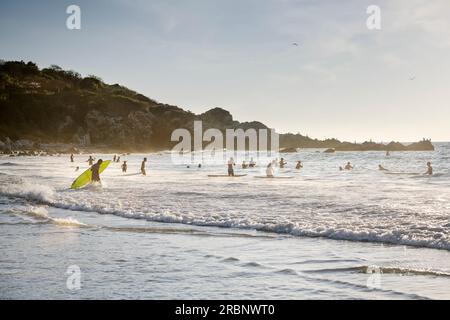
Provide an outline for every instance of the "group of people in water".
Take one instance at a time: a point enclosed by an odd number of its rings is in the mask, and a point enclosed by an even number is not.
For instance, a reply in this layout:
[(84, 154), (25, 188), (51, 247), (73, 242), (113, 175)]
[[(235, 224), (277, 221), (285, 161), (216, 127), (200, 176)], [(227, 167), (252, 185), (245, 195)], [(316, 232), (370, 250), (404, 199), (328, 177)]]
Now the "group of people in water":
[[(287, 164), (287, 163), (283, 157), (279, 161), (278, 158), (272, 161), (267, 165), (266, 170), (266, 174), (269, 178), (274, 176), (274, 168), (277, 166), (281, 167), (279, 168), (284, 168)], [(236, 164), (235, 163), (234, 158), (230, 158), (227, 163), (228, 169), (228, 176), (234, 176), (234, 168)], [(242, 163), (242, 169), (245, 169), (252, 168), (256, 167), (256, 162), (255, 162), (252, 157), (249, 163), (248, 163), (244, 160)], [(297, 161), (295, 169), (299, 170), (303, 168), (303, 165), (301, 161)]]
[[(92, 172), (92, 182), (100, 182), (100, 168), (104, 160), (100, 159), (95, 163), (95, 158), (94, 159), (91, 155), (86, 161), (89, 165)], [(288, 164), (283, 157), (279, 161), (278, 158), (268, 163), (266, 170), (266, 177), (275, 177), (275, 167), (284, 168)], [(228, 172), (228, 176), (235, 176), (234, 167), (237, 165), (232, 157), (227, 161)], [(242, 163), (242, 169), (247, 169), (256, 167), (256, 163), (252, 157), (248, 163), (244, 160)], [(347, 162), (345, 166), (340, 166), (339, 171), (349, 171), (355, 169), (351, 162)], [(141, 163), (140, 173), (145, 176), (146, 174), (146, 168), (147, 158), (145, 157)], [(433, 169), (431, 162), (427, 162), (427, 168), (426, 175), (433, 175)], [(123, 173), (126, 173), (128, 169), (127, 161), (123, 161), (121, 168)], [(300, 170), (304, 167), (302, 161), (298, 160), (295, 167), (296, 170)], [(112, 162), (119, 163), (120, 161), (120, 156), (114, 155)], [(381, 171), (390, 171), (380, 164), (377, 168)], [(74, 161), (74, 155), (70, 154), (70, 160), (73, 164)], [(389, 152), (387, 152), (385, 156), (389, 156)], [(197, 168), (201, 168), (201, 164), (199, 164)], [(78, 171), (80, 167), (76, 167), (76, 171)]]
[[(427, 171), (423, 174), (428, 175), (433, 175), (433, 168), (431, 164), (431, 162), (427, 162)], [(385, 168), (380, 164), (378, 167), (379, 170), (382, 171), (391, 171)]]
[[(275, 171), (275, 169), (274, 169), (277, 165), (281, 168), (286, 168), (284, 167), (288, 164), (287, 163), (284, 158), (281, 158), (279, 162), (277, 158), (269, 163), (266, 168), (266, 176), (269, 177), (274, 177)], [(295, 167), (296, 170), (299, 170), (303, 168), (303, 165), (301, 161), (299, 160), (298, 160)]]
[[(276, 159), (272, 161), (267, 165), (266, 170), (266, 177), (274, 177), (275, 167), (284, 168), (287, 164), (283, 157), (280, 160)], [(230, 158), (227, 163), (228, 167), (228, 176), (234, 176), (234, 166), (236, 165), (233, 158)], [(344, 166), (340, 166), (339, 169), (341, 171), (350, 171), (354, 169), (354, 165), (352, 165), (350, 161)], [(242, 169), (252, 168), (256, 166), (256, 164), (253, 160), (253, 158), (252, 157), (249, 165), (244, 160), (242, 164)], [(433, 175), (433, 168), (431, 162), (427, 162), (427, 171), (423, 174), (428, 175)], [(303, 168), (303, 164), (302, 161), (298, 160), (295, 167), (296, 170), (299, 170)], [(377, 167), (381, 171), (390, 171), (381, 165), (381, 164)], [(387, 152), (386, 155), (389, 156), (389, 152)]]
[[(433, 175), (433, 168), (431, 164), (431, 162), (427, 162), (427, 171), (423, 174), (428, 175)], [(344, 168), (340, 167), (339, 168), (340, 171), (348, 170), (352, 170), (354, 168), (349, 161), (346, 166)], [(378, 170), (381, 171), (389, 172), (390, 170), (385, 168), (383, 165), (379, 164), (378, 166)]]
[[(102, 158), (95, 162), (95, 158), (90, 155), (88, 159), (86, 161), (90, 167), (90, 169), (92, 173), (92, 179), (91, 177), (92, 182), (100, 182), (100, 171), (101, 165), (103, 162)], [(147, 173), (146, 172), (146, 168), (147, 158), (145, 157), (141, 163), (140, 172), (144, 177)], [(121, 164), (121, 169), (123, 173), (127, 173), (128, 167), (127, 161), (123, 161), (122, 166)], [(114, 155), (112, 162), (119, 163), (120, 163), (120, 156), (118, 156)], [(70, 160), (72, 163), (75, 162), (74, 158), (74, 154), (70, 154)], [(76, 171), (80, 170), (79, 169), (78, 165), (75, 170)]]

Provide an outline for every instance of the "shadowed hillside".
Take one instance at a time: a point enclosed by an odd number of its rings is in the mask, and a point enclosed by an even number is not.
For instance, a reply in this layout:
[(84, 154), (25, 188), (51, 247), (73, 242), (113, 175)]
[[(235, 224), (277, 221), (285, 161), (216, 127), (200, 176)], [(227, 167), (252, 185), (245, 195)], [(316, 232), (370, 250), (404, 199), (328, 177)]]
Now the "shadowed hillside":
[[(0, 137), (2, 148), (11, 147), (12, 141), (29, 140), (33, 143), (64, 143), (76, 146), (101, 146), (131, 151), (170, 149), (176, 142), (170, 142), (171, 133), (178, 128), (185, 128), (192, 130), (194, 120), (203, 120), (203, 129), (216, 128), (223, 130), (230, 128), (268, 128), (260, 122), (236, 122), (229, 112), (218, 107), (198, 115), (175, 106), (160, 103), (118, 84), (108, 85), (96, 76), (83, 77), (77, 72), (63, 70), (57, 66), (40, 69), (33, 62), (0, 62)], [(332, 148), (339, 151), (364, 150), (434, 150), (433, 144), (427, 140), (408, 146), (397, 143), (386, 145), (369, 142), (358, 144), (342, 142), (332, 139), (322, 141), (297, 134), (281, 134), (280, 139), (280, 147), (292, 152), (297, 148)]]

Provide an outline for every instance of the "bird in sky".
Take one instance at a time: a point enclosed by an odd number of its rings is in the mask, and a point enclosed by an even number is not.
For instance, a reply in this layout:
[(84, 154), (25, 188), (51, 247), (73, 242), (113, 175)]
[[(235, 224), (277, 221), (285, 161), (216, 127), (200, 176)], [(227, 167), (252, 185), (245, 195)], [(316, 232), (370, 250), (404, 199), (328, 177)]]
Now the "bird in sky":
[(295, 42), (291, 44), (294, 46), (299, 46), (299, 44)]

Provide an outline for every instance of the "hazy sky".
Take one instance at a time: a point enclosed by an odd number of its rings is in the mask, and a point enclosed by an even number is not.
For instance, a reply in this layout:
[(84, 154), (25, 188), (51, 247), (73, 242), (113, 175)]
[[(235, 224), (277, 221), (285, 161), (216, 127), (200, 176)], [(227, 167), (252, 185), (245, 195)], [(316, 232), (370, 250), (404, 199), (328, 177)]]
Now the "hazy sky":
[[(428, 136), (435, 141), (450, 140), (450, 0), (266, 0), (136, 0), (8, 1), (0, 0), (0, 58), (7, 60), (33, 60), (41, 67), (57, 64), (64, 68), (76, 70), (84, 75), (96, 74), (109, 83), (119, 83), (164, 103), (174, 104), (199, 114), (213, 107), (222, 107), (228, 110), (240, 121), (259, 120), (281, 132), (299, 132), (316, 138), (335, 137), (345, 140), (414, 141)], [(74, 3), (81, 7), (81, 30), (67, 30), (66, 25), (66, 7)], [(381, 7), (381, 30), (368, 30), (366, 26), (367, 8), (371, 3)]]

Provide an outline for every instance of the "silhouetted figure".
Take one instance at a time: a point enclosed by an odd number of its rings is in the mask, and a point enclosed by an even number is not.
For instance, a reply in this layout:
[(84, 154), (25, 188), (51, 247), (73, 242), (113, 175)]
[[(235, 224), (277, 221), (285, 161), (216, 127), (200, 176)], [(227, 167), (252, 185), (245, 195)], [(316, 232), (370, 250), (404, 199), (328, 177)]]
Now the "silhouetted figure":
[(228, 161), (227, 166), (228, 164), (228, 176), (234, 176), (234, 169), (235, 163), (233, 158), (231, 157)]
[(127, 172), (127, 161), (124, 161), (121, 167), (122, 168), (122, 172), (125, 173)]
[(70, 156), (70, 160), (73, 164), (74, 160), (74, 156), (72, 153)]
[(94, 158), (91, 156), (89, 156), (89, 159), (87, 161), (90, 166), (92, 166), (94, 162)]
[(100, 174), (99, 170), (102, 163), (103, 162), (102, 159), (99, 159), (96, 164), (95, 164), (90, 168), (92, 172), (92, 177), (91, 181), (94, 182), (100, 182)]
[(141, 164), (141, 173), (145, 176), (146, 174), (146, 170), (145, 166), (147, 161), (147, 158), (144, 158)]
[(429, 175), (433, 175), (433, 169), (431, 165), (431, 162), (427, 162), (427, 170), (426, 174)]
[(271, 163), (273, 162), (269, 163), (266, 169), (266, 176), (271, 178), (274, 177), (274, 172), (273, 163)]
[(354, 168), (349, 161), (344, 168), (346, 170), (352, 170)]
[(280, 168), (284, 168), (284, 166), (288, 163), (283, 159), (285, 158), (281, 158), (279, 164)]
[(296, 168), (298, 170), (302, 169), (303, 167), (303, 165), (301, 161), (297, 161)]

